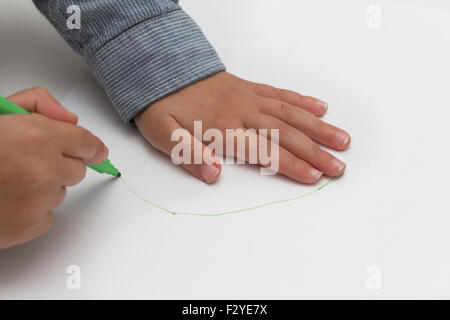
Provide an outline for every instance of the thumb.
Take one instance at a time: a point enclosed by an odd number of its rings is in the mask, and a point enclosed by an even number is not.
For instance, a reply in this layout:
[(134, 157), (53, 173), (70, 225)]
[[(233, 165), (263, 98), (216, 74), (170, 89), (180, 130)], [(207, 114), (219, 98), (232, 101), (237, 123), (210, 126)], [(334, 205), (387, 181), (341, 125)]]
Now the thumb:
[(185, 146), (185, 150), (190, 149), (191, 158), (194, 158), (195, 150), (194, 151), (196, 142), (200, 146), (202, 151), (201, 153), (203, 158), (201, 163), (197, 164), (193, 161), (189, 164), (183, 163), (181, 164), (186, 170), (199, 179), (203, 181), (208, 184), (216, 182), (218, 180), (221, 173), (221, 165), (215, 155), (211, 150), (198, 140), (191, 136), (188, 142), (187, 146)]
[(221, 166), (215, 154), (199, 140), (192, 136), (190, 132), (182, 127), (174, 117), (167, 117), (158, 122), (158, 129), (154, 126), (148, 125), (139, 121), (137, 124), (139, 129), (146, 139), (155, 147), (169, 156), (175, 164), (183, 166), (192, 175), (208, 184), (216, 182), (221, 174)]
[(78, 120), (77, 116), (66, 109), (44, 88), (40, 87), (32, 87), (34, 88), (27, 89), (14, 94), (7, 99), (29, 111), (33, 113), (37, 113), (51, 119), (70, 123), (77, 124)]

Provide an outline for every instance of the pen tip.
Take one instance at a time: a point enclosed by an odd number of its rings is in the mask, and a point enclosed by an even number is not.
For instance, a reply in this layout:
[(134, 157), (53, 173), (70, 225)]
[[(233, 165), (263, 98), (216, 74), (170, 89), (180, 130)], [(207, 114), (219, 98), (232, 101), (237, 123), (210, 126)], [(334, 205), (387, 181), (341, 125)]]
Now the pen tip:
[(115, 176), (118, 178), (122, 177), (121, 176), (121, 173), (120, 172)]

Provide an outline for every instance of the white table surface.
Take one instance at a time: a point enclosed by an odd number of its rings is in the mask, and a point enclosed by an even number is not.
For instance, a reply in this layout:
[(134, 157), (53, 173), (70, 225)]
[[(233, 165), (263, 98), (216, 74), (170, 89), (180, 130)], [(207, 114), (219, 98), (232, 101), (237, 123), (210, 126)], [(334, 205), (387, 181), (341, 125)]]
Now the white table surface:
[[(325, 119), (352, 133), (352, 145), (348, 151), (337, 154), (349, 164), (345, 176), (322, 191), (301, 200), (225, 217), (171, 216), (152, 207), (130, 194), (119, 181), (90, 172), (84, 182), (70, 190), (65, 203), (56, 210), (55, 225), (48, 234), (33, 242), (0, 252), (0, 298), (273, 298), (450, 298), (450, 212), (448, 203), (450, 90), (450, 10), (445, 1), (419, 1), (294, 0), (272, 1), (253, 0), (201, 1), (185, 0), (180, 3), (196, 20), (218, 51), (229, 71), (245, 78), (299, 91), (328, 101), (330, 107)], [(314, 187), (300, 185), (281, 177), (261, 177), (255, 168), (226, 164), (219, 183), (209, 187), (195, 180), (145, 143), (133, 127), (122, 124), (101, 89), (92, 79), (82, 59), (73, 53), (28, 1), (4, 0), (0, 4), (0, 95), (6, 95), (33, 85), (45, 86), (68, 107), (80, 115), (82, 124), (104, 139), (111, 151), (110, 157), (123, 173), (126, 180), (145, 197), (175, 210), (217, 212), (295, 196), (309, 191)], [(381, 8), (381, 30), (368, 30), (366, 8), (374, 4)], [(66, 268), (75, 264), (81, 268), (81, 290), (68, 290)], [(369, 286), (374, 276), (378, 277), (379, 286)]]

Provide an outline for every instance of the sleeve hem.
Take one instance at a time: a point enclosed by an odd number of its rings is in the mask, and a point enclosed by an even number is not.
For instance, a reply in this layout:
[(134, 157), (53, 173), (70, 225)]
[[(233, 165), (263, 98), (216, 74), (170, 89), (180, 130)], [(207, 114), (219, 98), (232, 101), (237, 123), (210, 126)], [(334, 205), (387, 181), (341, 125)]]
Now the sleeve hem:
[(200, 29), (190, 17), (183, 10), (176, 10), (161, 16), (157, 19), (149, 19), (127, 30), (106, 44), (91, 57), (88, 61), (95, 77), (105, 90), (109, 98), (124, 122), (128, 123), (133, 120), (134, 116), (157, 101), (172, 93), (226, 69), (214, 49), (204, 36)]

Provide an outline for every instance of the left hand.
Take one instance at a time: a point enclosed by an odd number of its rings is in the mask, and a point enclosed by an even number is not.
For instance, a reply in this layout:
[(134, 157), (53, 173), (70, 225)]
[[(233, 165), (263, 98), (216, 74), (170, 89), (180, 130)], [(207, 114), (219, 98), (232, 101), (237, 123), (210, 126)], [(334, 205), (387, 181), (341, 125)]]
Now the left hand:
[[(155, 103), (135, 117), (135, 121), (141, 133), (154, 147), (170, 156), (172, 148), (179, 142), (171, 141), (171, 133), (178, 128), (186, 128), (193, 135), (194, 121), (202, 120), (203, 129), (217, 128), (225, 135), (225, 129), (251, 128), (256, 129), (279, 129), (279, 172), (294, 180), (304, 183), (315, 183), (324, 174), (333, 177), (341, 175), (347, 167), (344, 163), (320, 147), (317, 143), (339, 150), (346, 150), (350, 144), (350, 136), (347, 132), (319, 119), (327, 110), (327, 104), (321, 100), (291, 91), (275, 88), (271, 86), (249, 82), (226, 72), (221, 72), (170, 95)], [(182, 164), (190, 173), (207, 183), (217, 181), (221, 171), (220, 163), (216, 162), (212, 165), (202, 164)]]

